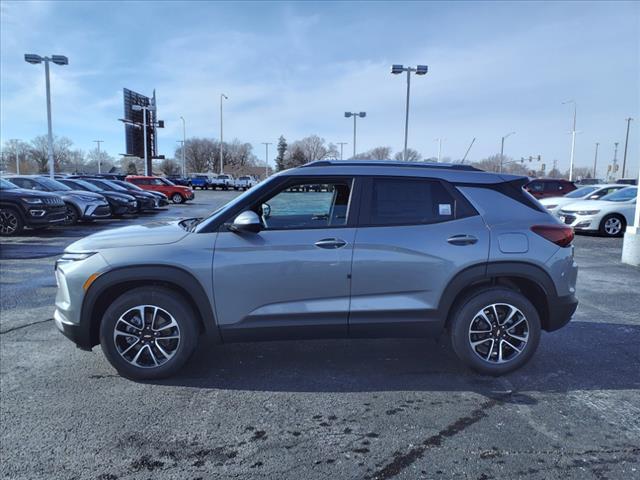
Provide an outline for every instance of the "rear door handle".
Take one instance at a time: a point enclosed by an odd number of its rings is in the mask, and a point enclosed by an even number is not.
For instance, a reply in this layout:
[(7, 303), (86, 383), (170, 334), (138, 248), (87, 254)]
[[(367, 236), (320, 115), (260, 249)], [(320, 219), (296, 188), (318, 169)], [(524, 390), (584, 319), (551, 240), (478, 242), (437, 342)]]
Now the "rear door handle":
[(478, 239), (471, 235), (461, 234), (459, 235), (455, 235), (448, 238), (448, 243), (459, 246), (470, 245), (477, 243)]
[(318, 241), (313, 244), (317, 247), (327, 249), (336, 249), (344, 247), (348, 243), (343, 240), (338, 238), (325, 238), (327, 239), (322, 239)]

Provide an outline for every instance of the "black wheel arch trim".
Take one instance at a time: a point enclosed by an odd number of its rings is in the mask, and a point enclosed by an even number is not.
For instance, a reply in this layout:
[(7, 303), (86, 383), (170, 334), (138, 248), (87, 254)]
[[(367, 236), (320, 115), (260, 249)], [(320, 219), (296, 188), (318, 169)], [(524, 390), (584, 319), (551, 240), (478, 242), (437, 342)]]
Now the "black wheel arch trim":
[(83, 332), (80, 346), (90, 348), (97, 344), (95, 340), (99, 321), (93, 317), (93, 312), (100, 297), (106, 290), (117, 285), (132, 282), (149, 282), (145, 285), (151, 285), (155, 282), (163, 284), (175, 285), (181, 294), (186, 296), (199, 315), (202, 322), (203, 334), (207, 341), (219, 343), (221, 338), (211, 303), (201, 283), (190, 273), (180, 267), (164, 265), (143, 265), (114, 268), (99, 275), (86, 292), (82, 304), (80, 318), (80, 328)]

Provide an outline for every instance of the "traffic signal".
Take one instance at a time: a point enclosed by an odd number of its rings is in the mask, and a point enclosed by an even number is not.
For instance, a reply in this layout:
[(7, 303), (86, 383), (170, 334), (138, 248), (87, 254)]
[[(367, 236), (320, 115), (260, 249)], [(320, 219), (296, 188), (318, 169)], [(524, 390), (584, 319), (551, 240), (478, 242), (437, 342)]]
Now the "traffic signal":
[(543, 163), (541, 166), (541, 171), (543, 171), (543, 173), (546, 169), (546, 164)]

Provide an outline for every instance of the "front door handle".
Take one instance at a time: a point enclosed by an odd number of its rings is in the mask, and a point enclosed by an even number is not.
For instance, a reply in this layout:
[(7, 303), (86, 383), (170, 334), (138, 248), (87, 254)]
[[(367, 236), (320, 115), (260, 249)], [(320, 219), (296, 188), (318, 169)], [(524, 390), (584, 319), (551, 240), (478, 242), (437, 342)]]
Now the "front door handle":
[(327, 249), (336, 249), (344, 247), (348, 243), (343, 240), (338, 238), (325, 238), (327, 239), (322, 239), (318, 241), (313, 244), (317, 247)]
[(477, 243), (478, 239), (471, 235), (461, 234), (452, 236), (447, 239), (448, 243), (459, 246), (470, 245)]

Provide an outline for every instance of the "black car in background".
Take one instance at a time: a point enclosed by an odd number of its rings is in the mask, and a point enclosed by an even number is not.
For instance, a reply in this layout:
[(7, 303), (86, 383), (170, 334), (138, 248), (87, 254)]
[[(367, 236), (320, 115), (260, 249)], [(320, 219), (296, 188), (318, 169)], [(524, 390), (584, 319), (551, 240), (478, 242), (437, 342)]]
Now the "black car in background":
[(75, 190), (84, 190), (102, 194), (106, 199), (110, 205), (112, 216), (120, 216), (137, 212), (137, 202), (136, 198), (128, 193), (116, 191), (107, 190), (84, 180), (78, 178), (74, 179), (68, 178), (59, 178), (58, 181)]
[(7, 180), (0, 179), (0, 235), (7, 236), (19, 234), (26, 227), (34, 229), (43, 229), (53, 225), (64, 223), (66, 215), (66, 207), (62, 198), (55, 194), (46, 192), (21, 189)]
[(138, 186), (130, 182), (122, 180), (113, 180), (113, 183), (117, 184), (130, 191), (143, 192), (154, 195), (159, 201), (159, 205), (160, 207), (168, 205), (169, 201), (168, 197), (164, 193), (156, 191), (150, 190), (145, 190)]
[(137, 200), (137, 212), (156, 209), (159, 205), (159, 201), (155, 196), (143, 191), (141, 192), (130, 191), (115, 182), (119, 180), (106, 180), (93, 177), (75, 177), (75, 176), (70, 179), (79, 178), (100, 188), (109, 191), (117, 192), (131, 195)]
[(192, 187), (192, 183), (190, 178), (185, 177), (181, 175), (173, 174), (175, 175), (166, 175), (166, 178), (176, 185), (180, 185), (185, 186)]

